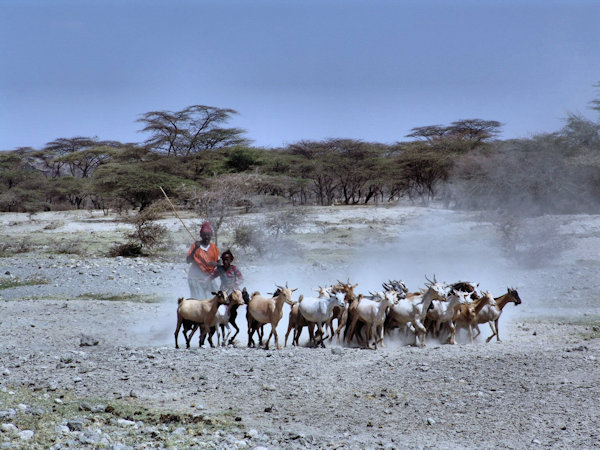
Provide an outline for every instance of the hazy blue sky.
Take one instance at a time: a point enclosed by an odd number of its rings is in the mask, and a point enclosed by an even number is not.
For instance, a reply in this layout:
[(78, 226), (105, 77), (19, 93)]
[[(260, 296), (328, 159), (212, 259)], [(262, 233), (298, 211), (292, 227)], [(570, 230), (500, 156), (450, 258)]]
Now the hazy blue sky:
[(21, 146), (40, 147), (58, 137), (91, 136), (128, 142), (141, 142), (147, 137), (140, 133), (139, 115), (152, 110), (178, 110), (193, 104), (232, 108), (240, 113), (230, 125), (245, 128), (257, 146), (277, 147), (300, 140), (340, 137), (391, 143), (402, 140), (411, 128), (475, 117), (503, 122), (504, 137), (526, 137), (536, 133), (559, 130), (567, 113), (577, 113), (596, 120), (599, 116), (588, 108), (589, 101), (600, 96), (594, 84), (600, 81), (600, 0), (461, 0), (367, 1), (345, 0), (205, 0), (67, 1), (0, 0), (0, 149), (8, 150)]

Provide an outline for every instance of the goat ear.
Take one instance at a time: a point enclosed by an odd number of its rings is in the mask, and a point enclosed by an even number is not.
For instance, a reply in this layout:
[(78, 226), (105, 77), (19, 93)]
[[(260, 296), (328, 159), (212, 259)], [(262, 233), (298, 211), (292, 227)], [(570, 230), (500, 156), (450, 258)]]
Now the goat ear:
[(298, 290), (298, 288), (295, 288), (290, 290), (292, 291), (290, 292), (294, 292)]

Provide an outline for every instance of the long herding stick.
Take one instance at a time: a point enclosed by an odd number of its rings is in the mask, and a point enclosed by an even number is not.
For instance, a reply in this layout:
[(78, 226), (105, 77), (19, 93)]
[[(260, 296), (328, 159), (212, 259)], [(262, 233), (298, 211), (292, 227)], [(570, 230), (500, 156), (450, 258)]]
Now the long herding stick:
[(183, 221), (178, 214), (174, 206), (163, 189), (163, 188), (159, 186), (160, 189), (163, 194), (168, 202), (177, 218), (179, 219), (185, 229), (190, 235), (193, 241), (195, 242), (197, 240), (187, 227)]

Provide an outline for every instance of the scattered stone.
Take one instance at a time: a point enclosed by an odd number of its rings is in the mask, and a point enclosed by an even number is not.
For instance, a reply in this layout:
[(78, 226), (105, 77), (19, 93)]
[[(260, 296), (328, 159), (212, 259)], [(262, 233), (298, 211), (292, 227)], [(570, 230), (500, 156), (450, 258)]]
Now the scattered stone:
[(90, 404), (86, 402), (81, 402), (79, 406), (79, 410), (82, 411), (91, 411), (92, 408)]
[(99, 344), (99, 340), (95, 338), (88, 335), (83, 335), (80, 340), (80, 346), (95, 346)]
[(342, 349), (338, 347), (335, 347), (331, 349), (331, 353), (335, 355), (341, 355), (343, 354), (343, 350)]
[(56, 425), (54, 429), (56, 433), (64, 434), (68, 434), (70, 431), (69, 427), (66, 425)]
[(19, 431), (18, 435), (21, 440), (28, 440), (32, 439), (34, 435), (34, 431), (30, 430), (24, 430), (20, 432)]
[(19, 430), (18, 429), (14, 424), (10, 423), (4, 423), (0, 424), (0, 431), (7, 434), (13, 434), (17, 432)]
[(533, 444), (537, 444), (537, 445), (541, 444), (541, 440), (540, 442), (537, 438), (535, 438), (531, 441)]
[(117, 424), (121, 426), (124, 426), (131, 427), (135, 425), (135, 422), (130, 420), (119, 418), (121, 419), (117, 419)]
[(4, 410), (0, 410), (0, 418), (4, 418), (13, 417), (16, 415), (16, 411), (14, 409), (10, 408), (11, 409)]
[(435, 425), (436, 421), (433, 418), (429, 417), (427, 419), (427, 424), (430, 425)]
[(100, 413), (109, 412), (107, 409), (106, 405), (100, 404), (98, 404), (91, 407), (90, 410), (93, 413)]
[(89, 445), (97, 444), (100, 441), (101, 437), (100, 435), (90, 430), (84, 430), (82, 434), (79, 439), (81, 443)]
[(74, 420), (69, 420), (66, 424), (70, 431), (83, 431), (84, 425), (83, 421), (78, 419), (72, 419)]

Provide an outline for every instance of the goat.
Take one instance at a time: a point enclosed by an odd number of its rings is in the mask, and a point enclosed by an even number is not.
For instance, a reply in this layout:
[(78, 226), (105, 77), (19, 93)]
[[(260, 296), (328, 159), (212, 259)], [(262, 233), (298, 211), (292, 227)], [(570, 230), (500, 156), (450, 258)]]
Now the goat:
[(474, 342), (473, 327), (474, 327), (479, 331), (477, 324), (477, 318), (483, 308), (495, 304), (495, 300), (489, 292), (483, 292), (481, 297), (479, 297), (474, 301), (467, 304), (463, 304), (455, 310), (454, 321), (456, 327), (461, 328), (467, 328), (469, 334), (471, 344)]
[(425, 342), (426, 328), (422, 325), (427, 313), (433, 299), (445, 299), (445, 284), (437, 281), (434, 275), (434, 281), (429, 280), (426, 284), (427, 290), (423, 293), (408, 294), (405, 298), (401, 298), (390, 308), (386, 325), (389, 329), (402, 326), (408, 326), (410, 331), (414, 333), (415, 341), (415, 346), (424, 346)]
[[(175, 332), (175, 347), (179, 349), (178, 342), (178, 335), (182, 324), (184, 320), (188, 321), (187, 325), (193, 323), (191, 335), (186, 336), (184, 328), (184, 336), (186, 340), (186, 348), (190, 348), (190, 342), (193, 335), (199, 326), (201, 327), (201, 334), (199, 340), (199, 344), (203, 343), (203, 338), (209, 330), (214, 321), (219, 305), (226, 303), (226, 296), (223, 291), (213, 292), (213, 298), (203, 300), (179, 298), (177, 312), (177, 324)], [(209, 337), (209, 342), (212, 348), (214, 345)]]
[(522, 303), (519, 295), (516, 289), (511, 288), (507, 288), (507, 293), (499, 297), (494, 299), (494, 302), (491, 302), (478, 313), (477, 318), (477, 322), (474, 326), (477, 332), (476, 338), (480, 333), (478, 325), (483, 323), (488, 322), (492, 331), (492, 335), (485, 340), (489, 343), (492, 338), (496, 335), (497, 342), (501, 342), (499, 335), (499, 319), (502, 312), (507, 303), (512, 302), (517, 306)]
[(378, 293), (373, 297), (377, 297), (379, 301), (368, 299), (363, 297), (356, 305), (355, 312), (352, 317), (352, 321), (350, 325), (348, 336), (352, 336), (355, 327), (358, 320), (362, 320), (365, 324), (366, 328), (366, 347), (370, 349), (370, 342), (374, 331), (375, 333), (374, 349), (378, 349), (378, 342), (381, 342), (383, 347), (383, 325), (386, 315), (387, 307), (398, 297), (393, 291), (388, 291), (384, 293)]
[[(236, 331), (234, 335), (229, 339), (229, 345), (233, 344), (240, 330), (236, 323), (238, 305), (234, 305), (230, 311), (229, 324), (231, 324)], [(248, 304), (250, 299), (249, 295), (245, 287), (241, 291), (244, 304)]]
[(345, 295), (344, 299), (347, 306), (341, 312), (341, 314), (338, 319), (338, 326), (335, 332), (337, 336), (338, 345), (340, 342), (341, 331), (344, 327), (344, 340), (346, 340), (347, 334), (347, 324), (351, 315), (354, 310), (357, 303), (362, 297), (362, 293), (357, 297), (353, 290), (359, 285), (357, 284), (352, 285), (349, 280), (346, 284), (339, 281), (336, 285), (332, 287), (332, 292), (337, 293), (339, 292)]
[(265, 297), (256, 292), (253, 295), (247, 307), (248, 333), (248, 347), (252, 346), (253, 342), (252, 336), (257, 325), (267, 324), (271, 324), (271, 331), (264, 347), (268, 350), (270, 339), (272, 335), (277, 349), (282, 349), (278, 341), (278, 337), (276, 328), (283, 315), (282, 308), (284, 302), (293, 305), (292, 298), (292, 292), (297, 289), (289, 289), (286, 284), (286, 287), (277, 286), (277, 290), (274, 296), (270, 298)]
[[(231, 322), (232, 311), (240, 306), (245, 304), (245, 303), (242, 291), (238, 290), (233, 290), (228, 296), (226, 305), (220, 305), (217, 311), (216, 318), (216, 323), (215, 327), (211, 327), (209, 341), (211, 340), (214, 333), (217, 332), (217, 346), (225, 346), (231, 332), (229, 325)], [(227, 328), (227, 338), (225, 335), (225, 328)], [(233, 342), (233, 338), (230, 341), (231, 344)], [(233, 323), (235, 327), (235, 319)], [(221, 342), (221, 337), (222, 339), (222, 345)]]
[[(317, 325), (317, 330), (321, 337), (320, 342), (321, 347), (325, 347), (323, 340), (323, 331), (322, 326), (324, 322), (326, 325), (333, 315), (333, 308), (337, 306), (341, 308), (345, 307), (344, 299), (345, 295), (342, 293), (338, 293), (330, 295), (327, 291), (322, 291), (323, 297), (314, 298), (308, 297), (299, 299), (299, 311), (306, 321)], [(310, 341), (314, 346), (319, 345), (315, 342), (314, 333), (314, 327), (309, 326)]]
[(447, 342), (449, 344), (455, 344), (455, 333), (456, 329), (454, 323), (455, 310), (461, 305), (468, 303), (467, 299), (471, 297), (471, 292), (455, 291), (452, 289), (446, 301), (440, 300), (432, 300), (432, 308), (427, 310), (426, 317), (433, 322), (435, 331), (439, 334), (442, 324), (447, 324), (450, 330), (450, 335)]
[[(287, 346), (287, 342), (289, 334), (293, 329), (294, 333), (292, 339), (292, 345), (298, 346), (299, 345), (298, 341), (301, 334), (302, 330), (305, 326), (314, 327), (314, 323), (310, 323), (306, 321), (299, 311), (299, 303), (295, 303), (291, 306), (290, 310), (288, 322), (288, 329), (285, 336), (284, 346)], [(300, 295), (299, 302), (301, 302), (304, 296)]]
[(386, 292), (388, 291), (397, 292), (397, 298), (405, 298), (408, 292), (408, 290), (404, 282), (400, 280), (389, 280), (389, 283), (382, 283), (382, 286)]

